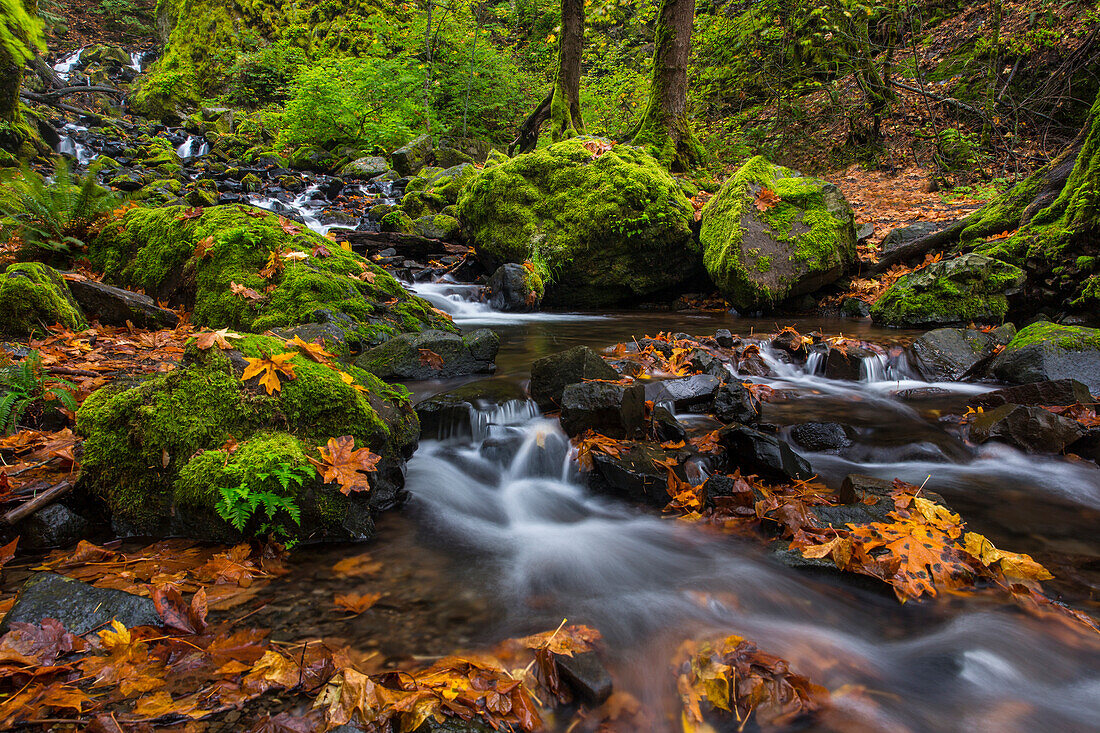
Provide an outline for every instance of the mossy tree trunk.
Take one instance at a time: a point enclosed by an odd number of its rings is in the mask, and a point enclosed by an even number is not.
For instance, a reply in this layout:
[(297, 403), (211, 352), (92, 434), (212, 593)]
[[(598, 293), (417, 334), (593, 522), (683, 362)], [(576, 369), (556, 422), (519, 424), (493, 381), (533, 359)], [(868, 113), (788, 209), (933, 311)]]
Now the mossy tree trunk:
[(23, 64), (15, 59), (4, 46), (0, 45), (0, 123), (13, 123), (17, 121), (19, 116), (19, 92), (22, 81), (23, 69)]
[(38, 0), (0, 0), (0, 22), (4, 26), (0, 31), (0, 123), (6, 123), (0, 130), (0, 148), (17, 152), (26, 137), (20, 130), (21, 117), (20, 113), (19, 94), (23, 78), (25, 61), (33, 55), (33, 50), (42, 47), (42, 23), (38, 16)]
[(521, 125), (516, 138), (510, 146), (509, 152), (529, 152), (537, 146), (539, 131), (544, 122), (550, 119), (552, 138), (555, 142), (585, 133), (580, 106), (580, 85), (585, 13), (583, 0), (561, 0), (561, 32), (557, 70), (554, 84), (549, 93)]
[(695, 0), (661, 0), (656, 32), (653, 73), (648, 104), (639, 125), (630, 137), (633, 144), (651, 147), (660, 161), (674, 171), (688, 170), (702, 161), (706, 155), (690, 127), (687, 109), (687, 72), (690, 55), (695, 4)]

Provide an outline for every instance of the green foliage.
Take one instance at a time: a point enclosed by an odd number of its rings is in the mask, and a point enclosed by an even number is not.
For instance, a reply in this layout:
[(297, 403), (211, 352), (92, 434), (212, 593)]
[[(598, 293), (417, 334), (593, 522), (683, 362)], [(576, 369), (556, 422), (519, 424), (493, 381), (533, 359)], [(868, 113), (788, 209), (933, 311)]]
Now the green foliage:
[(74, 412), (78, 409), (78, 405), (71, 392), (77, 387), (71, 382), (44, 372), (40, 353), (36, 350), (31, 350), (20, 362), (0, 367), (0, 430), (5, 434), (11, 434), (16, 428), (29, 406), (36, 401), (58, 402), (67, 409)]
[(230, 469), (238, 481), (235, 486), (223, 487), (215, 507), (219, 515), (239, 531), (244, 531), (251, 523), (257, 535), (268, 535), (283, 539), (291, 538), (291, 534), (286, 525), (287, 520), (300, 525), (301, 511), (294, 497), (297, 493), (292, 484), (300, 489), (305, 481), (314, 477), (316, 473), (311, 465), (294, 465), (280, 461), (263, 471), (251, 471), (249, 466), (236, 465)]
[(28, 12), (23, 0), (0, 0), (0, 57), (5, 55), (20, 64), (31, 58), (33, 51), (44, 49), (43, 28), (43, 20)]
[(111, 23), (116, 24), (131, 30), (140, 30), (146, 27), (151, 20), (148, 13), (133, 0), (99, 0), (95, 12)]
[(234, 103), (253, 108), (276, 102), (286, 102), (290, 97), (289, 86), (307, 62), (306, 54), (302, 49), (284, 40), (264, 47), (254, 52), (242, 54), (237, 60), (230, 71), (230, 82), (229, 97)]
[(988, 156), (981, 149), (978, 135), (954, 128), (946, 128), (939, 131), (936, 148), (937, 152), (936, 159), (941, 168), (946, 171), (967, 170), (980, 166), (988, 161)]
[(73, 175), (66, 161), (60, 158), (52, 181), (48, 181), (28, 167), (24, 167), (22, 175), (11, 182), (0, 196), (0, 238), (8, 241), (17, 236), (26, 254), (33, 257), (43, 256), (68, 255), (75, 248), (82, 248), (87, 241), (94, 226), (118, 204), (117, 198), (108, 190), (98, 185), (94, 171), (81, 176)]

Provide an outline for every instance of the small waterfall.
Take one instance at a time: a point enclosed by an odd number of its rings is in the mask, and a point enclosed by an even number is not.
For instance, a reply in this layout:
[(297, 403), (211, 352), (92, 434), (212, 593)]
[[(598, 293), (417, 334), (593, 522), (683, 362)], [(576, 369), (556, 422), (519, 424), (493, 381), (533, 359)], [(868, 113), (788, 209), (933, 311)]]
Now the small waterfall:
[(826, 352), (815, 351), (808, 356), (805, 367), (806, 374), (812, 376), (822, 373), (824, 369), (826, 357)]
[(177, 149), (177, 153), (182, 160), (186, 160), (207, 155), (210, 150), (210, 145), (205, 141), (190, 134), (185, 141)]
[(438, 281), (430, 283), (425, 282), (406, 284), (407, 288), (426, 300), (440, 310), (452, 316), (455, 323), (460, 325), (473, 324), (497, 324), (502, 325), (536, 321), (601, 320), (605, 316), (558, 313), (512, 313), (493, 310), (488, 303), (481, 300), (482, 286), (455, 282), (449, 275)]
[(83, 48), (63, 58), (54, 65), (53, 69), (63, 81), (68, 82), (73, 69), (80, 63), (81, 56)]
[(88, 131), (86, 127), (84, 127), (70, 123), (62, 127), (57, 152), (62, 155), (75, 159), (78, 164), (85, 165), (95, 159), (97, 155), (93, 153), (85, 146), (76, 140), (74, 134)]
[(142, 64), (145, 57), (149, 55), (149, 52), (144, 52), (136, 51), (131, 54), (131, 63), (130, 67), (138, 74), (142, 73), (143, 68)]
[(879, 354), (875, 354), (871, 356), (862, 358), (860, 364), (860, 382), (878, 382), (885, 381), (887, 377), (887, 360), (885, 355)]

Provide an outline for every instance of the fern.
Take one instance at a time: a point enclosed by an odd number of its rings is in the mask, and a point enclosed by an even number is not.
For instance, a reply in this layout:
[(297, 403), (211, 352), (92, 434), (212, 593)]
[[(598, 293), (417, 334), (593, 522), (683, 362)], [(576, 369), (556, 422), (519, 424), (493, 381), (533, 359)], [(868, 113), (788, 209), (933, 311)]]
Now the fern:
[[(289, 538), (290, 534), (284, 516), (295, 525), (300, 525), (301, 511), (294, 498), (278, 491), (289, 492), (291, 483), (301, 486), (306, 479), (316, 475), (312, 466), (296, 466), (280, 463), (269, 471), (248, 473), (241, 468), (236, 469), (240, 484), (220, 489), (221, 497), (215, 507), (221, 517), (239, 531), (244, 532), (251, 524), (258, 534)], [(267, 518), (266, 522), (256, 522), (261, 516)]]
[(78, 404), (72, 393), (77, 387), (69, 381), (45, 373), (42, 367), (42, 358), (38, 351), (30, 351), (22, 361), (0, 368), (0, 429), (5, 435), (13, 432), (31, 404), (38, 401), (59, 401), (67, 410), (76, 411)]

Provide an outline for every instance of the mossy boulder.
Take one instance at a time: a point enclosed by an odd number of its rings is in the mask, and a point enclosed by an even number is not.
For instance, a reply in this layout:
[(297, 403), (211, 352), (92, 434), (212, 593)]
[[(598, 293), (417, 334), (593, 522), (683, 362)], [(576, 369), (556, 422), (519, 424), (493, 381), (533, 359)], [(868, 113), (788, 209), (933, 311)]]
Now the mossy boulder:
[(1064, 379), (1074, 379), (1086, 385), (1092, 394), (1100, 396), (1100, 329), (1071, 326), (1042, 321), (1030, 325), (1019, 331), (992, 363), (990, 367), (991, 374), (1002, 381), (1018, 384)]
[(429, 330), (416, 334), (403, 334), (360, 355), (355, 362), (357, 366), (385, 380), (415, 380), (440, 379), (477, 374), (491, 373), (495, 371), (495, 360), (500, 344), (500, 336), (488, 329), (479, 329), (465, 335)]
[(495, 269), (499, 264), (532, 262), (546, 285), (546, 303), (593, 307), (628, 302), (675, 288), (702, 274), (699, 252), (692, 233), (694, 210), (672, 176), (654, 159), (641, 149), (620, 145), (597, 155), (584, 146), (592, 140), (578, 137), (508, 160), (482, 171), (464, 190), (457, 206), (466, 236), (475, 244), (479, 256)]
[(389, 168), (388, 162), (385, 158), (377, 156), (370, 156), (357, 159), (346, 165), (341, 169), (340, 173), (341, 177), (359, 179), (372, 179), (386, 172)]
[(804, 176), (796, 171), (772, 164), (761, 156), (752, 159), (727, 181), (703, 211), (700, 235), (706, 269), (718, 290), (738, 308), (753, 309), (812, 292), (839, 279), (855, 259), (856, 238), (853, 213), (837, 186), (824, 181)]
[(414, 233), (422, 237), (450, 241), (454, 241), (459, 238), (461, 230), (459, 222), (453, 217), (443, 214), (436, 214), (420, 217), (412, 222), (412, 229)]
[(0, 335), (22, 337), (45, 333), (49, 327), (58, 324), (74, 330), (85, 327), (85, 319), (62, 277), (53, 269), (41, 263), (23, 263), (9, 266), (0, 276)]
[(391, 232), (405, 234), (412, 234), (414, 230), (414, 223), (412, 218), (404, 211), (398, 210), (389, 212), (382, 217), (379, 224), (381, 232)]
[(454, 326), (426, 301), (408, 293), (396, 279), (364, 258), (278, 216), (237, 205), (214, 207), (188, 213), (184, 208), (133, 209), (108, 223), (89, 247), (89, 256), (95, 267), (106, 274), (107, 282), (132, 289), (139, 288), (157, 299), (193, 310), (192, 321), (198, 325), (255, 332), (313, 324), (331, 324), (340, 328), (353, 351), (376, 344), (398, 333), (428, 329), (454, 330)]
[(1023, 271), (1018, 267), (979, 254), (972, 253), (934, 263), (900, 278), (873, 304), (871, 314), (875, 322), (894, 327), (933, 327), (982, 323), (1001, 323), (1009, 310), (1009, 297), (1018, 292), (1025, 279)]
[[(300, 524), (281, 514), (271, 518), (292, 536), (307, 539), (363, 539), (371, 534), (371, 515), (403, 500), (403, 464), (415, 448), (420, 428), (406, 393), (353, 366), (336, 367), (316, 362), (298, 353), (288, 362), (296, 377), (280, 376), (281, 388), (269, 395), (255, 378), (241, 381), (248, 360), (297, 351), (279, 338), (249, 336), (233, 343), (234, 350), (199, 350), (195, 342), (189, 342), (179, 368), (128, 389), (107, 387), (91, 395), (77, 412), (77, 432), (85, 437), (81, 487), (105, 503), (120, 534), (180, 535), (226, 541), (239, 536), (216, 509), (223, 490), (252, 480), (256, 490), (266, 490), (293, 502), (301, 511)], [(260, 478), (264, 474), (293, 470), (310, 475), (308, 458), (320, 458), (317, 449), (331, 438), (353, 435), (356, 448), (368, 448), (382, 459), (369, 477), (372, 490), (344, 495), (335, 486), (323, 485), (315, 472), (299, 485)], [(260, 531), (261, 518), (245, 527), (245, 533)]]
[(415, 174), (429, 162), (433, 148), (433, 142), (431, 136), (426, 134), (418, 137), (390, 154), (394, 169), (402, 176), (410, 176)]

